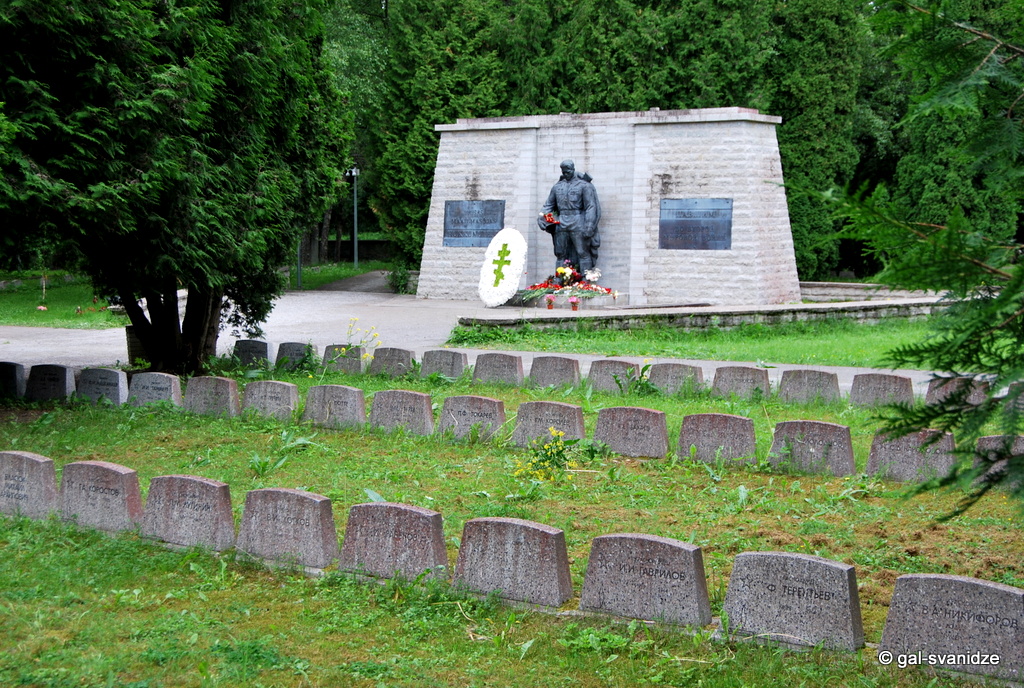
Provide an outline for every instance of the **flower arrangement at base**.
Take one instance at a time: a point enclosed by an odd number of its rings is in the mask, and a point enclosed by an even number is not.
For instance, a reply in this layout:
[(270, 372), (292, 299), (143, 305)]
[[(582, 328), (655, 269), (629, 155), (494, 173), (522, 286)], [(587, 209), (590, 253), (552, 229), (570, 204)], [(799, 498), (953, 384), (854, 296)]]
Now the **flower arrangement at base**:
[(544, 297), (550, 308), (553, 299), (549, 300), (548, 296), (563, 297), (568, 297), (571, 305), (576, 309), (580, 299), (588, 299), (600, 296), (611, 296), (615, 298), (618, 294), (610, 288), (602, 287), (596, 283), (602, 274), (596, 269), (588, 270), (585, 275), (581, 275), (570, 262), (566, 261), (564, 265), (557, 268), (555, 274), (547, 277), (543, 282), (531, 286), (521, 293), (522, 301), (528, 302)]

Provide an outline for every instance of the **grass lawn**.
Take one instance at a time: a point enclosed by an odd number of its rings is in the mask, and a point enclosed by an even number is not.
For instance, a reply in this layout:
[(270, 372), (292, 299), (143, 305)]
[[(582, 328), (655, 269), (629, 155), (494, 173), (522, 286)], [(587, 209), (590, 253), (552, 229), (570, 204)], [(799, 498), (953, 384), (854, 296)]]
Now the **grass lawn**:
[[(59, 523), (0, 518), (0, 684), (39, 686), (692, 686), (972, 686), (971, 680), (876, 665), (873, 647), (856, 653), (808, 652), (712, 640), (706, 630), (695, 635), (599, 618), (547, 615), (459, 596), (445, 586), (365, 585), (338, 574), (315, 580), (197, 551), (169, 551), (129, 534), (110, 537)], [(720, 614), (734, 557), (744, 551), (780, 550), (814, 554), (856, 565), (867, 642), (878, 643), (895, 580), (900, 574), (929, 572), (965, 575), (1024, 587), (1024, 556), (1017, 504), (997, 493), (960, 519), (940, 524), (935, 518), (952, 510), (959, 493), (932, 493), (908, 499), (905, 487), (859, 475), (846, 478), (784, 474), (766, 468), (697, 464), (679, 456), (649, 461), (594, 455), (570, 478), (540, 483), (513, 476), (516, 464), (531, 454), (508, 443), (512, 422), (494, 442), (462, 442), (364, 430), (339, 432), (252, 417), (229, 420), (185, 416), (171, 408), (11, 407), (0, 430), (0, 447), (48, 455), (59, 465), (86, 459), (112, 461), (137, 469), (144, 490), (152, 476), (185, 473), (229, 482), (237, 520), (248, 488), (297, 487), (332, 497), (340, 536), (351, 504), (368, 501), (368, 489), (384, 498), (441, 511), (451, 563), (468, 518), (508, 515), (565, 529), (575, 592), (579, 594), (592, 538), (607, 533), (638, 532), (677, 538), (702, 547), (714, 615)], [(705, 395), (622, 397), (578, 390), (535, 390), (470, 384), (467, 379), (398, 380), (312, 373), (273, 375), (299, 385), (301, 398), (312, 384), (331, 383), (362, 387), (368, 394), (391, 387), (429, 392), (438, 409), (447, 395), (476, 394), (503, 399), (510, 417), (524, 400), (547, 399), (583, 405), (589, 433), (602, 406), (641, 405), (667, 412), (670, 438), (676, 438), (684, 415), (708, 411), (733, 413), (754, 419), (759, 458), (765, 457), (776, 421), (810, 418), (851, 426), (858, 469), (863, 470), (877, 423), (868, 412), (844, 404), (789, 406), (774, 401), (721, 401)]]
[[(302, 266), (302, 291), (314, 290), (324, 285), (376, 270), (389, 270), (393, 267), (390, 262), (375, 260), (361, 261), (357, 269), (353, 263), (329, 263), (311, 266)], [(288, 289), (297, 289), (297, 276), (294, 264), (289, 272)]]
[(34, 273), (9, 273), (0, 276), (5, 286), (0, 292), (0, 325), (7, 325), (88, 329), (101, 329), (126, 326), (129, 322), (126, 316), (115, 315), (108, 310), (109, 305), (105, 299), (95, 299), (91, 284), (83, 278), (73, 277), (65, 282), (64, 273), (48, 273), (48, 284), (44, 295), (41, 283), (41, 275)]

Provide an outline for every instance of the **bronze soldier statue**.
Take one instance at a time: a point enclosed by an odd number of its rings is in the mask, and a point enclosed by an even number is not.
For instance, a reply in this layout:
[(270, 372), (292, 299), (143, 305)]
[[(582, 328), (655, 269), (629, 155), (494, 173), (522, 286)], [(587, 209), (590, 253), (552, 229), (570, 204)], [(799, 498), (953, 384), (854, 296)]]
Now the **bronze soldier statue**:
[(567, 260), (582, 274), (596, 266), (600, 244), (599, 223), (601, 212), (596, 190), (588, 174), (577, 174), (573, 160), (565, 160), (560, 165), (562, 173), (561, 178), (552, 188), (538, 218), (538, 225), (553, 236), (556, 268), (564, 266)]

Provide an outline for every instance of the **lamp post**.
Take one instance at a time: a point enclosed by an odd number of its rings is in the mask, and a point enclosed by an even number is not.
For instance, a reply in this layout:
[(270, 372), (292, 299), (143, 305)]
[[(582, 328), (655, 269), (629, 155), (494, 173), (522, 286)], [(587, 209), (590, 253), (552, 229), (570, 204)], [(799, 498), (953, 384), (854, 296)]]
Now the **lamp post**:
[(358, 252), (358, 196), (357, 183), (360, 172), (359, 168), (354, 165), (347, 173), (352, 178), (353, 201), (353, 251), (354, 267), (358, 268), (359, 263)]

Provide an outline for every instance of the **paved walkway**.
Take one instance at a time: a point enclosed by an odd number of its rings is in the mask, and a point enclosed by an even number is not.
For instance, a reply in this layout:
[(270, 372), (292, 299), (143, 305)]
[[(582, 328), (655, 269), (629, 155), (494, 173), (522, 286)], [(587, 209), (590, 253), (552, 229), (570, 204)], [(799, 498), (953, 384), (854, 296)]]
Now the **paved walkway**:
[[(346, 343), (350, 325), (366, 330), (375, 327), (382, 345), (410, 349), (420, 358), (424, 351), (441, 347), (460, 317), (493, 317), (496, 309), (486, 309), (477, 301), (438, 301), (375, 291), (324, 291), (288, 292), (279, 299), (264, 328), (265, 339), (275, 347), (284, 342), (313, 343), (321, 353), (327, 345)], [(127, 343), (124, 329), (82, 330), (0, 326), (0, 360), (30, 365), (52, 363), (76, 366), (108, 366), (127, 361)], [(874, 369), (814, 366), (837, 373), (841, 390), (848, 394), (855, 374), (867, 372), (887, 372)], [(713, 380), (715, 368), (724, 365), (757, 365), (753, 362), (733, 362), (698, 360), (680, 360), (685, 363), (702, 366), (706, 382)], [(917, 394), (925, 394), (930, 373), (898, 369), (897, 374), (912, 378)], [(228, 332), (222, 332), (218, 345), (218, 353), (229, 353), (236, 338)], [(778, 384), (784, 370), (809, 366), (780, 365), (767, 369), (772, 382)], [(591, 362), (604, 357), (578, 354), (582, 374), (586, 374)], [(527, 374), (533, 358), (538, 352), (521, 352)], [(464, 348), (471, 364), (483, 350)], [(640, 364), (644, 357), (620, 357)], [(653, 357), (650, 362), (679, 360)]]

